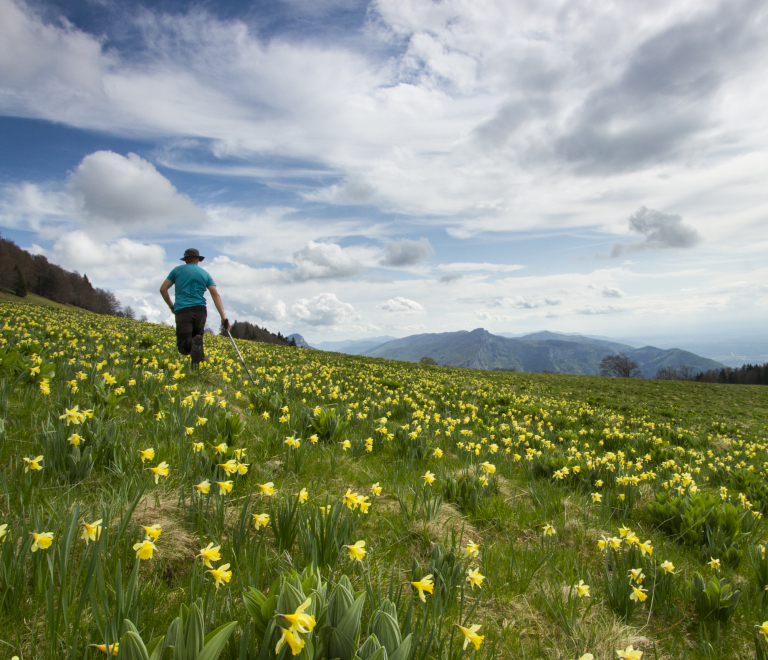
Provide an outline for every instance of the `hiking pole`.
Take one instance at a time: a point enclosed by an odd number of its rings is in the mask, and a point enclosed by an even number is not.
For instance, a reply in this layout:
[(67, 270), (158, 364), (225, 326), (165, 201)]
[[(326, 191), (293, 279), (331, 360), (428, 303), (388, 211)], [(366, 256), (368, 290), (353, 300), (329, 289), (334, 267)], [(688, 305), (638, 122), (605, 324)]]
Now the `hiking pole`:
[(226, 331), (227, 335), (230, 339), (248, 375), (251, 382), (256, 389), (257, 387), (255, 383), (239, 350), (237, 347), (235, 342), (228, 328), (224, 328)]

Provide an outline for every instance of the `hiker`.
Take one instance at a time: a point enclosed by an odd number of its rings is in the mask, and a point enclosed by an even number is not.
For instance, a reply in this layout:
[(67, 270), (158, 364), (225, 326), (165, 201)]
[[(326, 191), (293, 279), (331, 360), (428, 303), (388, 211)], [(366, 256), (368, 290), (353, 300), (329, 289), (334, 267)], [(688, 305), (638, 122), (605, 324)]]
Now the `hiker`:
[[(204, 295), (207, 288), (221, 319), (222, 328), (230, 329), (230, 324), (226, 317), (222, 301), (211, 275), (197, 265), (205, 258), (197, 249), (187, 249), (181, 259), (186, 264), (175, 267), (161, 285), (160, 292), (167, 305), (175, 315), (178, 351), (183, 355), (191, 355), (191, 367), (196, 370), (200, 362), (204, 361), (203, 335), (206, 323), (207, 309)], [(168, 291), (175, 284), (175, 303), (171, 301)]]

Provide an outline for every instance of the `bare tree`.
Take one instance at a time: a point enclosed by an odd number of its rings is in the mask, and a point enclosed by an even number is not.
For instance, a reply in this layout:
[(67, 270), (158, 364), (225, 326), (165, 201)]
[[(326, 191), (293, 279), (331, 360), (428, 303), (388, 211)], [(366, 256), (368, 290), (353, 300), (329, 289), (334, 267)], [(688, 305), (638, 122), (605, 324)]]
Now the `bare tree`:
[(662, 368), (656, 371), (655, 379), (664, 380), (678, 380), (678, 373), (674, 366), (667, 366)]
[(681, 364), (678, 369), (678, 380), (686, 380), (690, 381), (694, 380), (696, 376), (696, 372), (694, 368), (684, 364)]
[(638, 378), (643, 376), (638, 367), (638, 363), (622, 353), (615, 355), (608, 355), (601, 360), (600, 367), (600, 375), (605, 376), (622, 377), (626, 378), (633, 377)]

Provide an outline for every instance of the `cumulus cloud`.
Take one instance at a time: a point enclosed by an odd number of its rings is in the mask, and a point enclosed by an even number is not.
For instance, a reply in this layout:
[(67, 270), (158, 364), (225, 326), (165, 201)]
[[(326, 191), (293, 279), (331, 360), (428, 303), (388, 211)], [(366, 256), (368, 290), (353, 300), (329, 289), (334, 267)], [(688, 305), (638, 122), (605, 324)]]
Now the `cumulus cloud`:
[(519, 295), (512, 297), (506, 297), (492, 298), (485, 301), (486, 306), (492, 308), (505, 308), (509, 307), (517, 309), (533, 309), (548, 306), (556, 306), (560, 304), (562, 300), (555, 298), (531, 299)]
[(511, 272), (526, 268), (524, 265), (512, 264), (500, 264), (484, 262), (479, 263), (463, 262), (438, 264), (436, 268), (443, 270), (463, 272), (479, 271), (498, 272)]
[(99, 224), (106, 222), (128, 230), (139, 226), (143, 228), (160, 228), (172, 223), (182, 223), (188, 226), (198, 224), (206, 220), (206, 214), (195, 206), (187, 195), (182, 194), (150, 163), (132, 152), (125, 156), (109, 151), (98, 151), (85, 157), (70, 176), (68, 185), (77, 206), (83, 217)]
[(363, 270), (363, 266), (342, 249), (340, 245), (310, 241), (305, 247), (294, 253), (293, 258), (296, 268), (285, 272), (286, 280), (294, 282), (302, 282), (319, 279), (334, 279), (350, 277), (359, 273)]
[(387, 312), (410, 315), (413, 314), (419, 314), (425, 312), (424, 307), (417, 302), (403, 297), (395, 297), (397, 298), (391, 299), (380, 305), (380, 308)]
[(400, 330), (412, 332), (416, 332), (426, 330), (426, 326), (423, 324), (413, 324), (409, 325), (394, 325), (390, 327)]
[(608, 257), (617, 257), (627, 252), (636, 252), (646, 250), (658, 250), (674, 248), (683, 249), (695, 247), (702, 239), (694, 228), (684, 223), (680, 215), (663, 213), (643, 206), (629, 218), (629, 230), (645, 237), (640, 242), (630, 243), (617, 242), (613, 244), (609, 253)]
[(138, 243), (123, 237), (111, 243), (101, 243), (82, 231), (76, 231), (65, 234), (55, 242), (51, 251), (45, 255), (54, 262), (66, 268), (89, 274), (92, 280), (113, 281), (119, 278), (135, 278), (153, 271), (159, 271), (165, 263), (165, 250), (159, 245)]
[(580, 315), (600, 315), (618, 313), (624, 310), (622, 308), (613, 306), (599, 306), (587, 305), (579, 309), (576, 309), (575, 312)]
[(451, 283), (461, 279), (465, 277), (465, 274), (457, 272), (448, 272), (440, 277), (438, 281), (441, 283)]
[(621, 298), (625, 296), (624, 292), (618, 288), (609, 286), (606, 285), (602, 290), (602, 297), (609, 298)]
[(334, 293), (322, 293), (310, 298), (298, 299), (290, 308), (292, 315), (301, 323), (312, 326), (335, 326), (355, 320), (359, 318), (352, 305), (339, 300)]
[(418, 265), (431, 257), (434, 253), (432, 246), (427, 238), (422, 238), (417, 241), (406, 239), (390, 242), (385, 245), (385, 255), (379, 264), (388, 267), (406, 267)]

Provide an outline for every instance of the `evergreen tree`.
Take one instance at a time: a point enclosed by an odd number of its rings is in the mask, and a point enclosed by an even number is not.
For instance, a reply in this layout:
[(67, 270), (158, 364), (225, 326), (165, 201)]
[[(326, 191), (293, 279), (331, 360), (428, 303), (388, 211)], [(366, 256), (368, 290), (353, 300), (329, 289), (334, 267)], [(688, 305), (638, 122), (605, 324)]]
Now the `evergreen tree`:
[(14, 291), (15, 295), (21, 298), (26, 297), (28, 292), (26, 282), (22, 273), (17, 263), (14, 267), (16, 278), (14, 286)]

